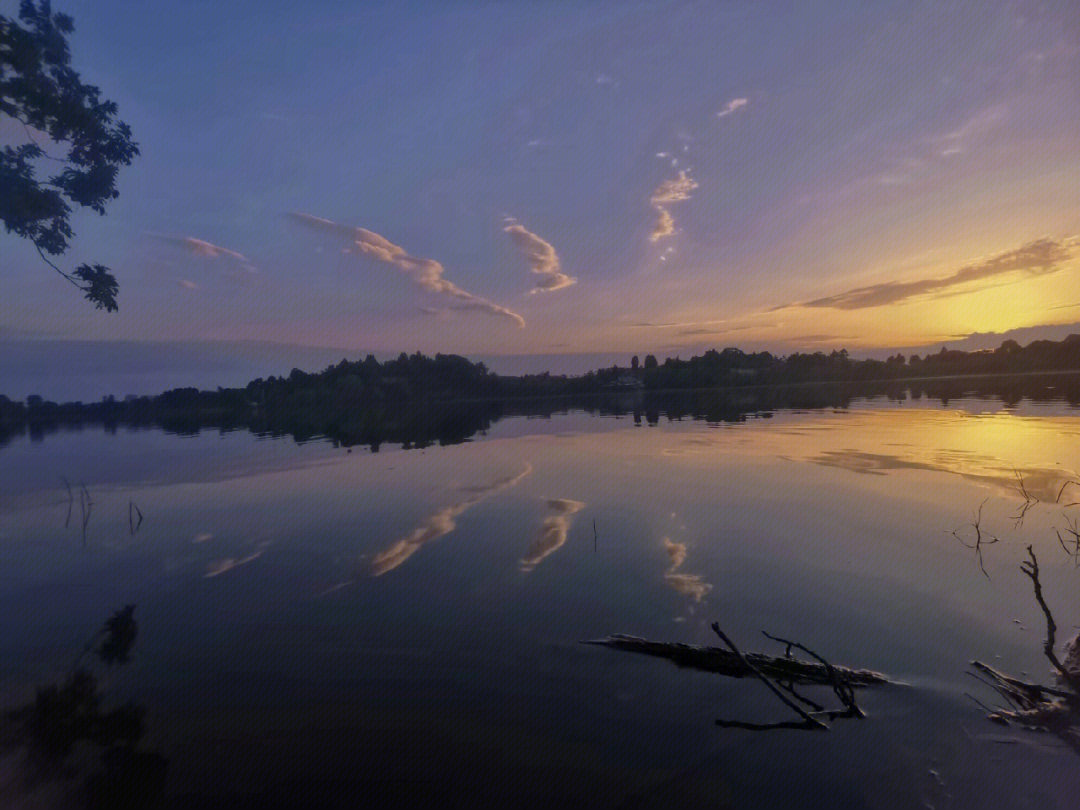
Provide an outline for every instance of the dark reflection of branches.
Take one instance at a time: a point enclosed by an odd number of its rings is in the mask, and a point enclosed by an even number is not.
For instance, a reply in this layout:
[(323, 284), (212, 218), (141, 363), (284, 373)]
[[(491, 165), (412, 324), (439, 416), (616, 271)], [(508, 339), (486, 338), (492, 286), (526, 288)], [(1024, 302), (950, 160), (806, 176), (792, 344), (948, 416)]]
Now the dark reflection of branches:
[(1023, 502), (1018, 509), (1017, 513), (1012, 516), (1016, 529), (1021, 528), (1027, 513), (1033, 506), (1039, 503), (1039, 499), (1028, 491), (1025, 485), (1024, 480), (1021, 474), (1018, 470), (1013, 470), (1017, 481), (1016, 489), (1023, 499)]
[(1031, 545), (1027, 549), (1028, 559), (1021, 563), (1021, 571), (1031, 580), (1035, 599), (1045, 619), (1046, 631), (1043, 653), (1057, 674), (1059, 686), (1046, 686), (1021, 680), (1001, 672), (977, 660), (972, 662), (972, 677), (996, 692), (1004, 703), (994, 710), (969, 695), (975, 702), (989, 712), (987, 719), (1005, 725), (1013, 723), (1027, 728), (1047, 731), (1055, 735), (1080, 755), (1080, 645), (1080, 638), (1076, 638), (1066, 645), (1066, 660), (1063, 664), (1056, 652), (1057, 625), (1043, 594), (1038, 562)]
[(129, 531), (130, 535), (134, 535), (139, 529), (143, 520), (143, 515), (138, 506), (134, 504), (133, 500), (129, 500)]
[[(1060, 504), (1063, 494), (1068, 486), (1072, 485), (1080, 487), (1080, 482), (1070, 479), (1063, 484), (1059, 491), (1055, 502)], [(1062, 505), (1066, 508), (1073, 506), (1080, 505), (1080, 501), (1075, 501)]]
[(68, 497), (66, 519), (65, 518), (64, 528), (67, 529), (69, 527), (73, 509), (74, 499), (72, 489), (69, 481), (64, 477), (60, 477), (66, 488)]
[(959, 530), (953, 530), (952, 535), (964, 546), (975, 551), (978, 564), (983, 574), (989, 579), (983, 560), (982, 549), (983, 545), (991, 545), (998, 542), (999, 538), (983, 531), (981, 523), (983, 507), (988, 499), (984, 499), (976, 511), (970, 524), (974, 532), (973, 536), (966, 537), (960, 534)]
[(1076, 567), (1080, 567), (1080, 526), (1075, 518), (1067, 518), (1065, 530), (1066, 534), (1070, 536), (1069, 539), (1063, 538), (1061, 529), (1055, 530), (1059, 543), (1063, 549), (1073, 560)]
[(83, 545), (86, 546), (86, 536), (87, 528), (91, 515), (93, 501), (84, 483), (80, 483), (81, 528)]
[(25, 794), (46, 783), (71, 779), (83, 757), (75, 752), (89, 745), (98, 755), (97, 767), (82, 781), (81, 801), (90, 808), (145, 808), (151, 806), (163, 789), (167, 764), (162, 755), (138, 748), (144, 732), (143, 708), (130, 702), (108, 710), (103, 709), (100, 676), (91, 672), (93, 660), (108, 670), (127, 662), (138, 634), (133, 605), (128, 605), (112, 615), (81, 652), (64, 682), (38, 687), (34, 701), (3, 713), (0, 723), (0, 751), (6, 756), (17, 755), (20, 767), (8, 781), (7, 790), (0, 790), (0, 801), (17, 797), (4, 795), (11, 790)]

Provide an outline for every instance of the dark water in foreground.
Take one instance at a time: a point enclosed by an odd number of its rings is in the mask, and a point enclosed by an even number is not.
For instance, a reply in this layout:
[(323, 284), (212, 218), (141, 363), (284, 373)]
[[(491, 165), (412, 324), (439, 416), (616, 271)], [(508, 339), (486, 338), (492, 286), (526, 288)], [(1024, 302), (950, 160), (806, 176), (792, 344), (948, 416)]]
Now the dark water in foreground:
[[(61, 433), (35, 443), (19, 437), (0, 450), (0, 697), (4, 706), (27, 700), (36, 684), (58, 678), (105, 617), (125, 603), (136, 603), (140, 634), (132, 660), (107, 683), (106, 695), (147, 707), (146, 745), (169, 757), (167, 806), (479, 806), (697, 807), (1072, 808), (1080, 795), (1080, 758), (1050, 736), (992, 725), (965, 692), (993, 701), (965, 671), (972, 658), (1048, 683), (1041, 616), (1018, 566), (1030, 542), (1039, 558), (1045, 594), (1067, 639), (1080, 627), (1080, 574), (1054, 535), (1079, 508), (1053, 504), (1060, 487), (1080, 472), (1080, 412), (1061, 401), (1003, 403), (969, 397), (948, 402), (855, 400), (849, 408), (790, 411), (723, 425), (694, 420), (643, 422), (573, 411), (546, 419), (506, 418), (470, 443), (374, 453), (235, 432), (182, 437), (154, 431)], [(770, 722), (790, 715), (760, 684), (677, 668), (668, 662), (578, 644), (619, 631), (658, 640), (712, 645), (714, 620), (746, 650), (780, 651), (759, 630), (799, 639), (836, 662), (880, 670), (903, 684), (860, 693), (866, 719), (837, 722), (827, 734), (717, 729), (716, 718)], [(60, 476), (85, 483), (95, 502), (83, 545), (78, 512), (65, 530), (68, 498)], [(955, 538), (984, 500), (982, 528), (1001, 539), (983, 549), (984, 576), (972, 551)], [(21, 806), (65, 806), (61, 787), (45, 785)], [(1036, 503), (1018, 524), (1017, 470)], [(138, 534), (129, 534), (129, 501), (146, 515)]]

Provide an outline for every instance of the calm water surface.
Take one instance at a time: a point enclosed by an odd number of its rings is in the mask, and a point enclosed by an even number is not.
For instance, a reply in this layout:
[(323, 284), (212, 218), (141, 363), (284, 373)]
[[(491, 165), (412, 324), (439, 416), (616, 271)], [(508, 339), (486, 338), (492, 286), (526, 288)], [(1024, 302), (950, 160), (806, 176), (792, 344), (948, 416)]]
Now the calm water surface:
[[(1018, 566), (1030, 542), (1040, 560), (1044, 590), (1067, 639), (1080, 623), (1080, 574), (1053, 534), (1079, 508), (1053, 504), (1061, 486), (1080, 472), (1080, 413), (1064, 403), (875, 400), (836, 410), (783, 411), (729, 425), (660, 418), (656, 425), (571, 411), (548, 419), (505, 418), (473, 441), (452, 446), (373, 452), (234, 433), (182, 437), (155, 431), (58, 433), (36, 443), (19, 437), (0, 449), (0, 693), (6, 706), (27, 698), (36, 683), (57, 679), (104, 618), (124, 603), (136, 603), (140, 634), (133, 660), (109, 682), (107, 695), (147, 706), (147, 744), (168, 756), (170, 806), (354, 806), (416, 803), (615, 807), (1075, 807), (1080, 791), (1080, 759), (1050, 736), (996, 727), (964, 692), (993, 700), (965, 671), (974, 657), (1048, 683), (1041, 616)], [(712, 620), (747, 650), (782, 652), (759, 631), (798, 638), (835, 662), (880, 670), (903, 684), (860, 693), (867, 718), (836, 723), (828, 734), (719, 729), (714, 720), (785, 721), (789, 713), (761, 686), (578, 642), (621, 632), (659, 640), (713, 645)], [(94, 503), (83, 544), (78, 507), (65, 530), (68, 495), (59, 477), (85, 483)], [(960, 542), (981, 503), (983, 529), (1001, 539), (983, 549), (984, 576), (973, 551)], [(1038, 503), (1018, 522), (1017, 471)], [(129, 534), (129, 500), (146, 515), (138, 534)]]

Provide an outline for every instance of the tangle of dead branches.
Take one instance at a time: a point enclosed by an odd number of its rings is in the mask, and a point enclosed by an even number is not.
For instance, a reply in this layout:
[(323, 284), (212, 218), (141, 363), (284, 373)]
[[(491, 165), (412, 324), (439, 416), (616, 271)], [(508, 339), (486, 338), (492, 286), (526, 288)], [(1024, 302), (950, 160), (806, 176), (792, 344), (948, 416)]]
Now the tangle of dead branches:
[(979, 705), (989, 712), (988, 719), (1004, 725), (1015, 724), (1033, 730), (1047, 731), (1055, 735), (1080, 755), (1080, 637), (1075, 638), (1066, 645), (1066, 661), (1062, 662), (1056, 652), (1057, 625), (1043, 594), (1038, 561), (1030, 544), (1027, 548), (1028, 559), (1021, 563), (1021, 570), (1031, 581), (1036, 602), (1044, 616), (1046, 628), (1043, 652), (1057, 676), (1058, 686), (1049, 686), (1025, 681), (1003, 673), (977, 660), (971, 662), (972, 677), (996, 692), (1004, 703), (994, 710), (968, 694)]
[[(762, 631), (767, 638), (785, 645), (784, 660), (793, 661), (792, 650), (799, 649), (819, 663), (826, 673), (827, 680), (842, 708), (829, 710), (798, 692), (793, 679), (770, 678), (735, 646), (734, 642), (720, 629), (719, 624), (714, 622), (710, 627), (755, 678), (761, 681), (785, 705), (802, 719), (761, 724), (718, 719), (715, 724), (721, 727), (758, 731), (781, 729), (812, 730), (828, 730), (829, 726), (823, 721), (847, 718), (861, 718), (865, 716), (857, 704), (853, 680), (818, 654), (801, 643), (777, 637)], [(807, 711), (803, 706), (809, 707), (812, 711)]]

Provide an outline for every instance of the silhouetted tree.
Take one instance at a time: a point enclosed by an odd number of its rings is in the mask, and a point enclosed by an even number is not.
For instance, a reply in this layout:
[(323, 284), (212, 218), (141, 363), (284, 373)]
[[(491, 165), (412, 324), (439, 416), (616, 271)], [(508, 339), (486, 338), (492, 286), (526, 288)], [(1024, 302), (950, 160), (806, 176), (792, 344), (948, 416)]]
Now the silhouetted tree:
[[(52, 12), (49, 0), (22, 0), (17, 20), (0, 15), (0, 114), (21, 123), (30, 143), (0, 148), (0, 212), (6, 231), (31, 240), (43, 260), (81, 291), (99, 310), (116, 311), (117, 282), (107, 266), (83, 264), (67, 273), (47, 257), (63, 254), (73, 233), (70, 224), (71, 202), (104, 215), (106, 202), (117, 197), (116, 180), (120, 166), (129, 164), (139, 151), (127, 124), (117, 118), (117, 104), (101, 98), (99, 88), (84, 83), (70, 65), (70, 53), (66, 36), (74, 30), (70, 16)], [(62, 167), (46, 179), (38, 178), (38, 170), (45, 159)], [(51, 150), (56, 145), (66, 149), (66, 154), (48, 154), (41, 142)]]

